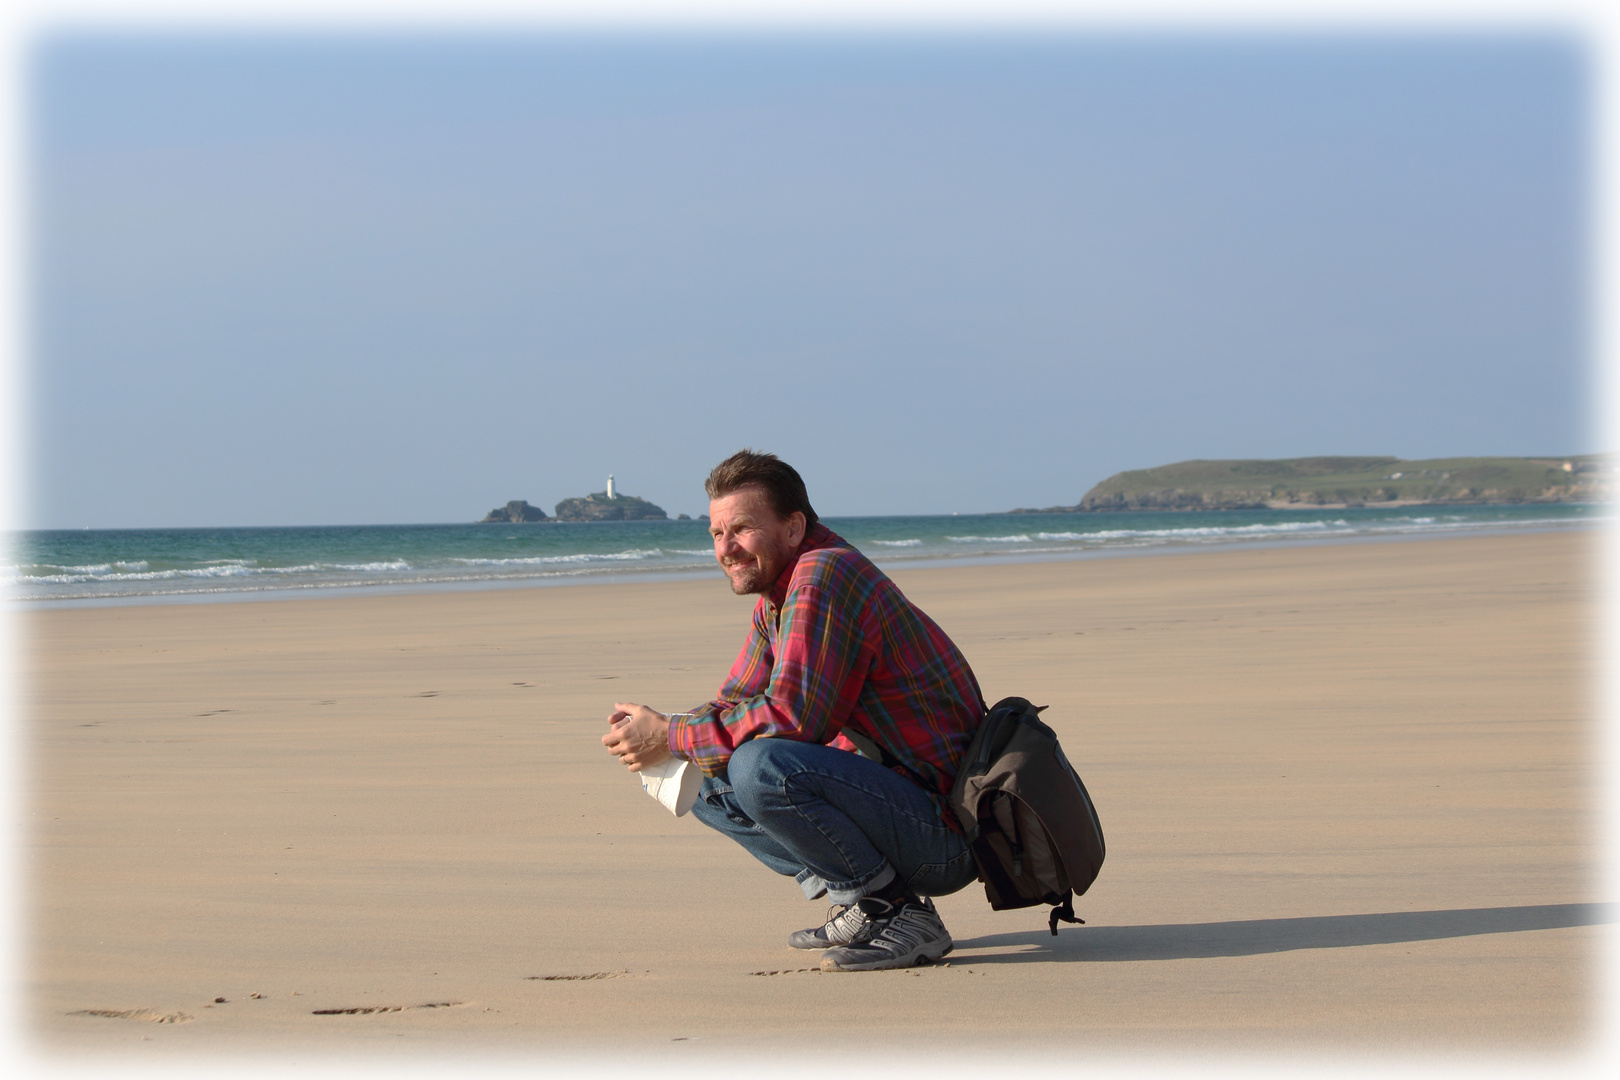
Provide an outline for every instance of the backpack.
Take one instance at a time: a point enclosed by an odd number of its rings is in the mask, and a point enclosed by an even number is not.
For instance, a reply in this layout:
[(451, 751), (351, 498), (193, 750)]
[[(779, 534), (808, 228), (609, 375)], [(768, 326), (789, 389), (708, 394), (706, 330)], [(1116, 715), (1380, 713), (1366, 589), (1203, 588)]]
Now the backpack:
[(1084, 923), (1073, 914), (1072, 897), (1085, 893), (1098, 874), (1105, 855), (1104, 838), (1092, 800), (1064, 754), (1054, 732), (1037, 717), (1043, 709), (1018, 696), (1000, 700), (986, 715), (964, 759), (949, 801), (971, 846), (990, 905), (997, 911), (1043, 904), (1053, 905), (1048, 924), (1054, 936), (1059, 922)]

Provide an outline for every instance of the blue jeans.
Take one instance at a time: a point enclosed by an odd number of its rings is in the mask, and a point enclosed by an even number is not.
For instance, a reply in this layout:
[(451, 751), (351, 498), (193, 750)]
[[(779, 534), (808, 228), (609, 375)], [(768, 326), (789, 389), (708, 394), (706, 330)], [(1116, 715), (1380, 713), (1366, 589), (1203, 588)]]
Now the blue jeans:
[(704, 779), (693, 812), (701, 821), (735, 840), (773, 871), (794, 877), (810, 900), (825, 894), (834, 903), (847, 904), (885, 888), (898, 876), (917, 895), (937, 896), (956, 892), (978, 876), (971, 852), (963, 838), (945, 825), (943, 800), (884, 767), (854, 753), (822, 745), (777, 738), (761, 738), (746, 742), (733, 753), (724, 777)]

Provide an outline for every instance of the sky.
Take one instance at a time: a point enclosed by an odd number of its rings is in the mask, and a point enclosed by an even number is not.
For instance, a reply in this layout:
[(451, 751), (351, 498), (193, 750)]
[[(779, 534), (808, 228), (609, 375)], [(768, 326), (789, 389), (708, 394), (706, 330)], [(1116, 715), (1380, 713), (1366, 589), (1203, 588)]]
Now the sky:
[(27, 63), (28, 528), (468, 522), (515, 497), (543, 506), (615, 484), (675, 512), (703, 512), (702, 477), (740, 446), (776, 451), (802, 471), (821, 514), (955, 513), (1070, 504), (1111, 473), (1193, 458), (1567, 454), (1592, 450), (1588, 329), (1590, 59), (1579, 36), (1549, 32), (975, 31), (303, 32), (58, 31), (38, 38)]

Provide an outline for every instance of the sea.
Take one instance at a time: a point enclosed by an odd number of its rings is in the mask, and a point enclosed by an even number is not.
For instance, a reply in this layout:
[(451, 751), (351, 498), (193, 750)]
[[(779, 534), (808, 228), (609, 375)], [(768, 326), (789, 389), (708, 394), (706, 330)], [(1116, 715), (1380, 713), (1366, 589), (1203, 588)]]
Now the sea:
[[(342, 591), (469, 589), (718, 574), (704, 520), (594, 523), (452, 524), (28, 531), (11, 535), (0, 559), (0, 594), (13, 604), (43, 605), (188, 602), (333, 594)], [(1607, 504), (1529, 505), (1215, 511), (831, 517), (823, 521), (883, 567), (1083, 558), (1228, 547), (1594, 527), (1612, 518)]]

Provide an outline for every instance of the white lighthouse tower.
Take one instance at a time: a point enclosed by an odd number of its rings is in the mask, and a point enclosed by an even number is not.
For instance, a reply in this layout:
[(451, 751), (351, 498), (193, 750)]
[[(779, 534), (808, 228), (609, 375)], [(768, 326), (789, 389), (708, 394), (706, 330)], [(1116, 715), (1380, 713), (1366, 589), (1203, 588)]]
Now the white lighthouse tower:
[(614, 477), (611, 473), (607, 478), (606, 495), (610, 501), (615, 498), (615, 490)]

